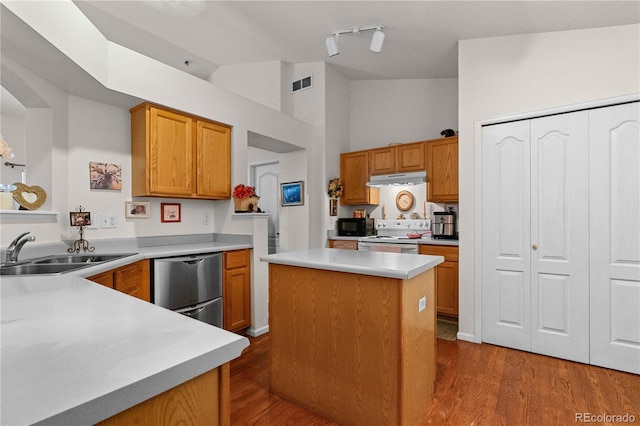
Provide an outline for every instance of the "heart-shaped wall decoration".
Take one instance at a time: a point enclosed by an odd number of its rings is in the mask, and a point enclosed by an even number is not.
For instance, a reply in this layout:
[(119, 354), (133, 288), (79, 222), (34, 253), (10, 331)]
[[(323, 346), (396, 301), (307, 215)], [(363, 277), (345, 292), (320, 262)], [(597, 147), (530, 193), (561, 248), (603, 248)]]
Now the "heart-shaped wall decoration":
[(16, 201), (23, 207), (29, 210), (35, 210), (41, 207), (46, 202), (46, 193), (43, 188), (36, 186), (30, 186), (17, 182), (13, 184), (18, 188), (12, 191), (15, 202)]

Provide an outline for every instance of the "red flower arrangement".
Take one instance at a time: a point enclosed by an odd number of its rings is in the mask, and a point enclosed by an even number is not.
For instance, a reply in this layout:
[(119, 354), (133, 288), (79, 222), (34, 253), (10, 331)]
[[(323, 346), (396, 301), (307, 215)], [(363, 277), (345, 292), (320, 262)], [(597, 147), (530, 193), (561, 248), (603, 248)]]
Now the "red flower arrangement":
[(233, 192), (233, 197), (235, 198), (244, 199), (249, 198), (256, 195), (254, 187), (243, 185), (245, 184), (239, 184), (234, 187)]

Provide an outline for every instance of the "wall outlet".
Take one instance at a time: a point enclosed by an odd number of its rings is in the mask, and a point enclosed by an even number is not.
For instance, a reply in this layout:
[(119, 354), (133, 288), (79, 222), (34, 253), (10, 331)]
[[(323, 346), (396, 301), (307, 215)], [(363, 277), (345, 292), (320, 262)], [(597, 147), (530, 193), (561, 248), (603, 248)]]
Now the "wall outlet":
[(418, 308), (418, 312), (421, 312), (425, 310), (426, 308), (426, 297), (423, 297), (419, 299)]
[(211, 214), (209, 213), (203, 213), (203, 225), (210, 225), (211, 218)]
[(101, 228), (116, 228), (117, 226), (117, 215), (115, 214), (102, 214), (101, 217)]

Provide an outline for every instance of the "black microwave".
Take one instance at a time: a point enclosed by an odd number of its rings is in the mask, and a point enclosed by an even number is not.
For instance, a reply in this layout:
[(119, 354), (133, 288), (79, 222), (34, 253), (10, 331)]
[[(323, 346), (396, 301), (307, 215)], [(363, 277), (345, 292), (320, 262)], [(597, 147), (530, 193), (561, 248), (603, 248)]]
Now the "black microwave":
[(336, 229), (338, 236), (366, 236), (375, 235), (375, 219), (371, 218), (341, 218), (337, 220)]

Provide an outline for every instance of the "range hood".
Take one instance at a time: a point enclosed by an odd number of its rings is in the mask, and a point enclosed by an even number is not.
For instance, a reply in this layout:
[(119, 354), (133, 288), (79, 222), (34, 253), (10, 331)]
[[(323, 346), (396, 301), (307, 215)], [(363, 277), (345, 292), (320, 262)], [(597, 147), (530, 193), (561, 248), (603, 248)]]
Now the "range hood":
[(384, 175), (377, 175), (371, 176), (369, 182), (366, 183), (366, 186), (373, 187), (394, 186), (403, 185), (414, 185), (424, 183), (426, 182), (426, 171), (419, 171), (421, 172), (399, 173)]

